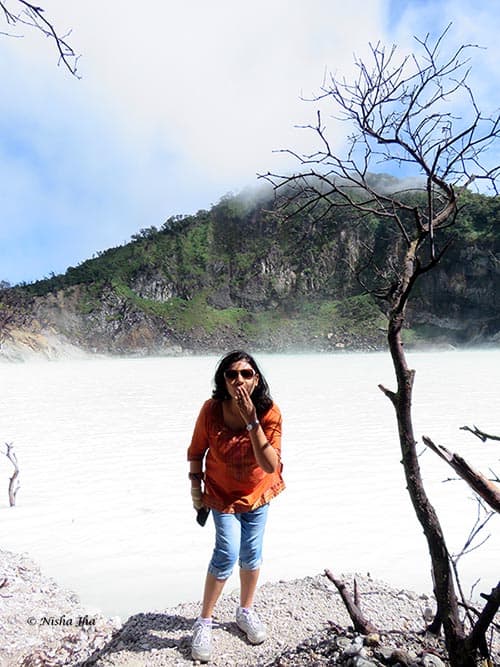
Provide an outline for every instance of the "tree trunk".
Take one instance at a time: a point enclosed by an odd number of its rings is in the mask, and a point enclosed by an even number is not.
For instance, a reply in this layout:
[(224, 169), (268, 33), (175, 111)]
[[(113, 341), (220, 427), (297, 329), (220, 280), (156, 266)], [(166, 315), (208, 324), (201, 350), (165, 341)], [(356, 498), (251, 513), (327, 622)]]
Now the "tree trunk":
[(463, 625), (460, 619), (458, 603), (453, 582), (453, 577), (444, 536), (437, 515), (424, 490), (416, 449), (416, 442), (413, 430), (411, 410), (414, 371), (408, 368), (401, 338), (401, 331), (404, 318), (402, 312), (404, 308), (399, 300), (390, 315), (388, 341), (397, 379), (398, 388), (396, 393), (380, 387), (391, 400), (396, 411), (403, 465), (408, 490), (415, 512), (424, 532), (431, 558), (434, 589), (437, 602), (438, 613), (443, 625), (447, 650), (452, 667), (476, 667), (475, 650), (466, 645)]

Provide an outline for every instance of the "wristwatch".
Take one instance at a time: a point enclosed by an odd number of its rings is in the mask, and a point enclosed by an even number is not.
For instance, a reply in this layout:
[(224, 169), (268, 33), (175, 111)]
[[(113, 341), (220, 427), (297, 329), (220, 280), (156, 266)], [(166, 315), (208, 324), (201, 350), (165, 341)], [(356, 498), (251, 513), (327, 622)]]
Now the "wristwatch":
[(246, 427), (247, 431), (251, 431), (259, 425), (259, 421), (258, 420), (254, 420), (246, 425)]

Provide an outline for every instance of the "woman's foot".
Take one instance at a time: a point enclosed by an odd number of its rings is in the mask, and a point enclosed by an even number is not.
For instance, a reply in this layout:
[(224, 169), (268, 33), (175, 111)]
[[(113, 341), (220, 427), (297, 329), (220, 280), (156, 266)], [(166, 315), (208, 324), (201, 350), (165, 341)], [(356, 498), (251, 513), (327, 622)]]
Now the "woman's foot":
[(201, 618), (198, 618), (193, 627), (193, 632), (191, 650), (193, 660), (197, 660), (203, 662), (209, 662), (211, 655), (212, 633), (212, 624), (211, 619), (205, 619)]
[(260, 644), (265, 640), (267, 635), (265, 627), (255, 611), (250, 608), (246, 609), (239, 606), (236, 612), (236, 622), (238, 626), (246, 635), (250, 643), (255, 644)]

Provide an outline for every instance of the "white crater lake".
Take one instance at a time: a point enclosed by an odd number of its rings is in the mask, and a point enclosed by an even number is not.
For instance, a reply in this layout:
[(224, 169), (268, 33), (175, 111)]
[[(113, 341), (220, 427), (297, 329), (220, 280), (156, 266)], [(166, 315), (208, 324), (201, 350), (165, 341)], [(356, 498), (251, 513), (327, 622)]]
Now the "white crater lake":
[[(0, 510), (1, 548), (30, 554), (60, 584), (77, 592), (85, 604), (124, 618), (136, 612), (158, 610), (182, 601), (199, 599), (212, 547), (213, 525), (198, 526), (191, 506), (186, 451), (201, 403), (210, 396), (216, 356), (132, 359), (98, 359), (1, 365), (0, 443), (12, 442), (19, 461), (21, 486), (14, 509), (8, 506), (7, 486), (13, 468), (5, 456), (0, 456)], [(427, 547), (405, 488), (393, 406), (376, 385), (396, 386), (389, 353), (368, 354), (314, 354), (256, 355), (284, 418), (283, 455), (286, 491), (272, 502), (265, 542), (261, 582), (317, 574), (327, 568), (338, 574), (362, 572), (397, 586), (430, 593), (432, 587)], [(417, 352), (407, 356), (416, 373), (413, 405), (416, 438), (425, 435), (459, 453), (486, 475), (490, 468), (500, 474), (500, 443), (484, 443), (459, 427), (475, 424), (486, 432), (499, 434), (500, 350)], [(418, 445), (426, 489), (440, 516), (451, 553), (460, 551), (476, 519), (477, 505), (463, 481), (442, 481), (456, 475), (433, 453)], [(492, 534), (484, 546), (459, 561), (466, 591), (479, 578), (477, 593), (490, 590), (498, 581), (500, 557), (499, 515), (490, 520), (483, 535)], [(236, 572), (228, 584), (228, 591), (239, 585)]]

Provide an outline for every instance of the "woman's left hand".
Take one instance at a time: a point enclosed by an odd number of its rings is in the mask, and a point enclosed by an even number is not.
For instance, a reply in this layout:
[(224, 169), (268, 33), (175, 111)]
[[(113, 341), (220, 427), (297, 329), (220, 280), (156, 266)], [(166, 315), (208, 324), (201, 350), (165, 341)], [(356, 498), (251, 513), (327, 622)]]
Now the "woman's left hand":
[(236, 389), (236, 393), (235, 397), (237, 406), (240, 413), (242, 417), (246, 424), (247, 424), (256, 420), (256, 411), (255, 407), (247, 390), (245, 386), (242, 385)]

